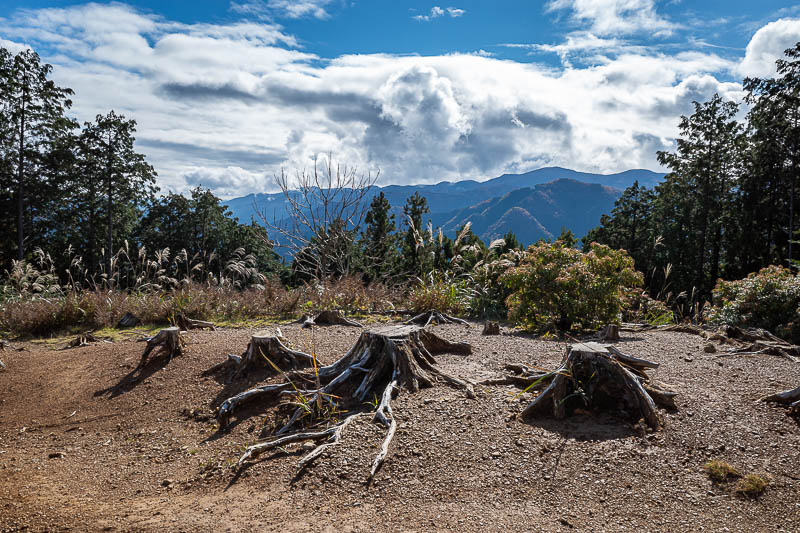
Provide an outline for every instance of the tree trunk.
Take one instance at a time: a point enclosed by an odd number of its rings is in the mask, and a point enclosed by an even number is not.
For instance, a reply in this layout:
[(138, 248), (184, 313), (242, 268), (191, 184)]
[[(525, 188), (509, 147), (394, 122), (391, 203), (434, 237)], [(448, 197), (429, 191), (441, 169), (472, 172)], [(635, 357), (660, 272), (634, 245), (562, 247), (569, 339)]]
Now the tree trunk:
[(22, 261), (24, 258), (24, 195), (25, 191), (24, 182), (24, 146), (27, 88), (27, 83), (23, 87), (21, 108), (20, 129), (18, 164), (17, 218), (18, 228), (17, 234), (18, 254), (18, 260)]
[(106, 268), (107, 278), (110, 287), (113, 282), (111, 269), (112, 267), (113, 243), (113, 200), (111, 163), (112, 155), (111, 139), (109, 134), (108, 144), (107, 165), (107, 176), (106, 174), (107, 186), (107, 237)]

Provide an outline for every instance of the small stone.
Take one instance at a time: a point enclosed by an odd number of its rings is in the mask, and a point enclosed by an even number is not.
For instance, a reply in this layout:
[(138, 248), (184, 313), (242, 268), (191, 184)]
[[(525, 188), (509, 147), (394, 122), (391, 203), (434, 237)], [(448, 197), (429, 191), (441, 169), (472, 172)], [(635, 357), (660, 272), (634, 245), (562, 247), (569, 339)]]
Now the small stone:
[(53, 459), (66, 457), (65, 453), (61, 451), (57, 451), (59, 452), (53, 452), (48, 455), (48, 458)]
[(170, 479), (164, 479), (161, 484), (161, 485), (165, 487), (169, 487), (173, 485), (174, 484), (174, 480)]
[(691, 362), (695, 359), (692, 357), (687, 355), (687, 356), (684, 357), (684, 360), (687, 362)]
[(704, 348), (703, 348), (705, 353), (714, 353), (716, 352), (716, 348), (714, 344), (710, 342), (705, 344)]

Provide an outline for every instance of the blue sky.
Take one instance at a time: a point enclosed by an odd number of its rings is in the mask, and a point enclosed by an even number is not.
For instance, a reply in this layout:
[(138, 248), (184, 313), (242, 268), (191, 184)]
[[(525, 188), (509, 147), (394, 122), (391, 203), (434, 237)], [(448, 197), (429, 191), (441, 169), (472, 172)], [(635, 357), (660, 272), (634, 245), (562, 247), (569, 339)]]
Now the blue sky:
[(741, 102), (744, 76), (769, 76), (781, 51), (800, 40), (800, 6), (775, 1), (601, 0), (402, 2), (383, 0), (266, 0), (85, 3), (72, 1), (5, 0), (0, 8), (0, 45), (15, 51), (29, 45), (54, 67), (55, 81), (76, 91), (72, 113), (82, 121), (114, 109), (138, 120), (138, 147), (156, 165), (162, 189), (180, 191), (201, 184), (226, 197), (274, 189), (271, 178), (278, 170), (308, 167), (315, 155), (332, 153), (335, 159), (381, 174), (381, 184), (487, 178), (553, 164), (593, 172), (611, 172), (640, 167), (658, 170), (654, 152), (674, 148), (678, 117), (691, 111), (691, 101), (709, 99), (715, 92)]

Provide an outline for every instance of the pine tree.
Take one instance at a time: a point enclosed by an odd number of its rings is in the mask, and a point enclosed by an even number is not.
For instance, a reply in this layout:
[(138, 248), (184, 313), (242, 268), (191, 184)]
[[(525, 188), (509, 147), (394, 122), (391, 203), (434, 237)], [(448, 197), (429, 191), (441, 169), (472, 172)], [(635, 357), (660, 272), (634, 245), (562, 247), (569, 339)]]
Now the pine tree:
[(430, 271), (432, 264), (430, 251), (431, 239), (426, 238), (426, 230), (423, 226), (423, 216), (429, 212), (427, 201), (417, 190), (414, 195), (408, 198), (403, 210), (406, 220), (407, 227), (402, 246), (403, 259), (402, 264), (403, 274), (420, 277)]
[(362, 235), (364, 266), (368, 280), (375, 280), (391, 274), (393, 266), (396, 262), (396, 249), (394, 232), (396, 228), (395, 215), (390, 213), (391, 206), (382, 191), (371, 202), (369, 211), (365, 215), (366, 228)]

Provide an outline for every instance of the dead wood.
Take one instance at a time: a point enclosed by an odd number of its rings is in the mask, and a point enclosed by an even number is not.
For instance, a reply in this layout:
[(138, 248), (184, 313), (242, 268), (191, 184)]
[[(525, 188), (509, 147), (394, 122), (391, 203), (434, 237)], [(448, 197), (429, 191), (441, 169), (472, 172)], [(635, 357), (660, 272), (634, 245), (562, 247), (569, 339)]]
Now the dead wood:
[(212, 331), (217, 330), (212, 322), (205, 321), (192, 319), (187, 317), (183, 314), (177, 316), (176, 325), (183, 331), (187, 331), (195, 329), (208, 329)]
[(363, 327), (363, 325), (356, 321), (344, 317), (339, 311), (331, 310), (323, 310), (313, 318), (308, 317), (304, 317), (300, 320), (305, 328), (322, 325), (340, 325), (356, 327)]
[(498, 322), (489, 321), (485, 323), (482, 333), (482, 335), (500, 335), (500, 326)]
[(168, 362), (171, 362), (172, 358), (183, 353), (185, 346), (185, 341), (178, 327), (163, 328), (157, 335), (146, 339), (146, 346), (138, 367), (144, 366), (148, 356), (156, 347), (161, 347), (160, 352), (166, 353), (168, 357)]
[(133, 327), (139, 324), (140, 322), (139, 318), (132, 314), (128, 312), (119, 320), (117, 327), (120, 328), (126, 328)]
[(789, 412), (792, 414), (800, 414), (800, 386), (797, 388), (769, 395), (762, 398), (761, 401), (770, 402), (774, 402), (787, 405), (790, 407)]
[(543, 389), (522, 412), (521, 417), (530, 417), (541, 411), (550, 411), (556, 419), (563, 418), (577, 407), (584, 410), (609, 411), (621, 415), (633, 422), (643, 419), (651, 429), (658, 429), (661, 423), (655, 404), (674, 409), (674, 398), (676, 394), (665, 386), (649, 380), (645, 370), (659, 367), (657, 363), (634, 357), (623, 353), (613, 346), (588, 342), (570, 346), (567, 354), (558, 368), (550, 372), (534, 370), (522, 365), (506, 367), (515, 374), (505, 377), (505, 383), (525, 387), (528, 392)]
[(468, 322), (462, 319), (448, 315), (436, 310), (433, 310), (417, 315), (405, 322), (407, 324), (413, 324), (420, 325), (424, 327), (430, 325), (431, 323), (438, 324), (459, 324), (468, 325)]
[(719, 357), (724, 357), (736, 355), (773, 355), (785, 358), (793, 362), (798, 362), (798, 356), (800, 356), (800, 346), (795, 345), (785, 341), (765, 330), (752, 328), (726, 327), (725, 332), (727, 338), (744, 343), (748, 343), (736, 348), (720, 353)]
[(618, 325), (614, 324), (610, 324), (602, 328), (598, 333), (597, 338), (602, 342), (618, 342), (620, 339), (620, 329)]
[(0, 371), (5, 371), (7, 368), (5, 364), (4, 364), (2, 360), (0, 360)]
[(101, 340), (93, 335), (91, 332), (87, 332), (78, 336), (67, 344), (63, 349), (68, 349), (87, 346), (92, 343), (100, 342)]
[[(224, 402), (220, 408), (217, 417), (221, 426), (226, 425), (233, 411), (243, 403), (277, 393), (299, 401), (302, 405), (295, 410), (286, 424), (276, 432), (273, 439), (249, 447), (238, 461), (240, 465), (256, 457), (265, 451), (287, 443), (302, 440), (324, 440), (298, 463), (300, 470), (308, 465), (328, 447), (337, 443), (341, 437), (342, 431), (369, 401), (373, 400), (378, 404), (372, 421), (387, 427), (386, 437), (373, 464), (369, 478), (373, 477), (383, 463), (396, 430), (396, 422), (391, 407), (391, 398), (402, 390), (413, 392), (442, 382), (464, 390), (468, 397), (474, 397), (472, 385), (440, 370), (436, 365), (434, 354), (444, 352), (467, 354), (471, 352), (470, 344), (449, 342), (418, 326), (400, 325), (366, 330), (348, 352), (333, 364), (319, 368), (317, 373), (306, 371), (287, 374), (288, 382), (251, 389)], [(339, 420), (325, 429), (311, 432), (303, 430), (309, 425)]]
[[(277, 336), (271, 336), (265, 332), (260, 332), (252, 336), (245, 351), (239, 359), (235, 378), (238, 378), (256, 366), (265, 366), (282, 370), (290, 370), (313, 365), (314, 360), (313, 356), (306, 353), (290, 349), (283, 343), (281, 338)], [(229, 356), (227, 362), (236, 361)]]

